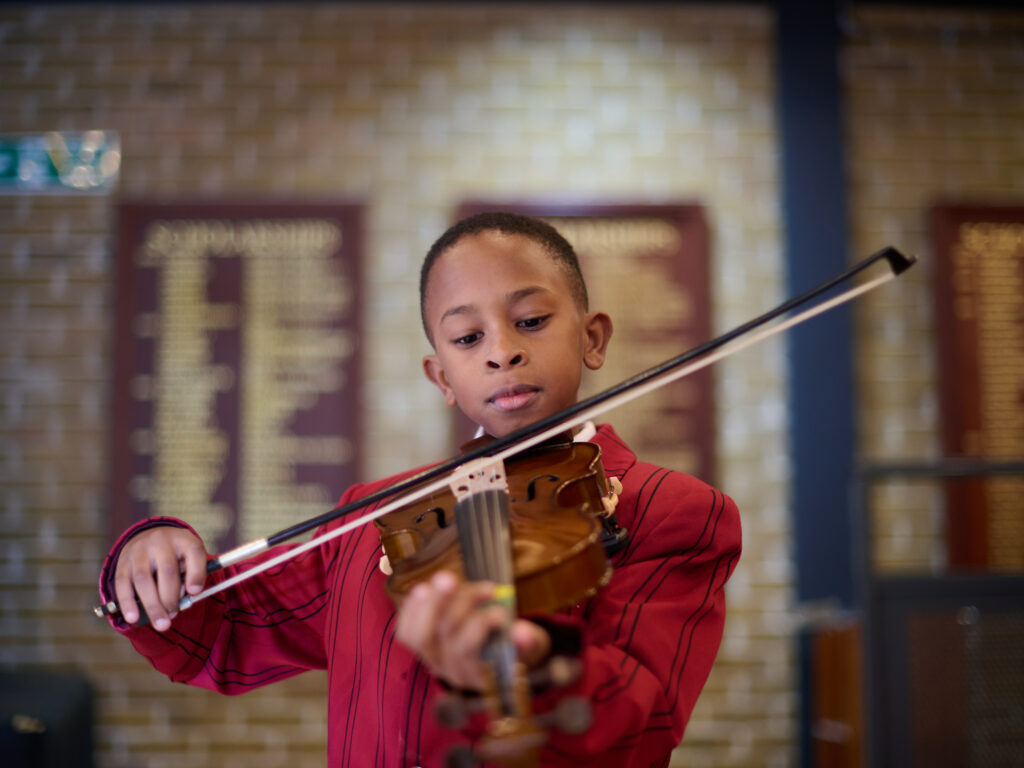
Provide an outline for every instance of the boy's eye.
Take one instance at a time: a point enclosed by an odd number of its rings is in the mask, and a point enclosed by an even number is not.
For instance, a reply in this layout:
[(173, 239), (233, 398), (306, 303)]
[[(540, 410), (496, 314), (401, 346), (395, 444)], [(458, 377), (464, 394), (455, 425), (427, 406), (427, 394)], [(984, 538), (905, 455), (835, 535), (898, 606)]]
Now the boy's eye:
[(525, 328), (535, 328), (540, 326), (548, 319), (548, 315), (533, 317), (518, 321), (517, 326)]
[(473, 343), (479, 339), (481, 335), (479, 332), (475, 332), (457, 338), (452, 341), (456, 345), (465, 346)]

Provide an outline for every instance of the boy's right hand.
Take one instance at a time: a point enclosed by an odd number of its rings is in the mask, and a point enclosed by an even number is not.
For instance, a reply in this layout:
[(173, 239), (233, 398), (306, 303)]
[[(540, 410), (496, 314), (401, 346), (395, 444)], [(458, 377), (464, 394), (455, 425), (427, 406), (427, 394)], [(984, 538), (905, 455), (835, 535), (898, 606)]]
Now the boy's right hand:
[(170, 626), (170, 621), (177, 615), (179, 602), (184, 592), (193, 595), (202, 591), (206, 578), (207, 553), (202, 541), (188, 529), (174, 526), (158, 526), (141, 532), (129, 538), (119, 553), (114, 578), (115, 595), (124, 620), (133, 625), (141, 618), (135, 596), (156, 630), (165, 632)]

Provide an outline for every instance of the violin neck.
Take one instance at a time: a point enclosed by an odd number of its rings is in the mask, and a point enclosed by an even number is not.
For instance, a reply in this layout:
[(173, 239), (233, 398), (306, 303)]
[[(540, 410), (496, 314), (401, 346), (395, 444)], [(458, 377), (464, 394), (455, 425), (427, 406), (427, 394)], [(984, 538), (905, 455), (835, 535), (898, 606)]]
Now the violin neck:
[(511, 626), (516, 614), (514, 583), (514, 569), (509, 522), (508, 490), (496, 488), (475, 492), (458, 501), (455, 506), (456, 526), (462, 551), (466, 579), (470, 581), (492, 581), (495, 585), (495, 602), (504, 608), (505, 618), (502, 626), (489, 637), (482, 651), (482, 659), (489, 667), (495, 689), (496, 703), (501, 717), (522, 717), (528, 715), (524, 710), (522, 677), (517, 668), (516, 652), (511, 636)]

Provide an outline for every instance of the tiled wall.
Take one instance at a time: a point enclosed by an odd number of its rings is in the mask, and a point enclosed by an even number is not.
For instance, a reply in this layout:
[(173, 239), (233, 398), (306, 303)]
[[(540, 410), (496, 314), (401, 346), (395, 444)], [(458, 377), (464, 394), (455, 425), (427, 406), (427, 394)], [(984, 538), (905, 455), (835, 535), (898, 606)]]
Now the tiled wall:
[[(1024, 14), (927, 11), (859, 10), (848, 19), (848, 41), (843, 60), (848, 100), (849, 172), (853, 249), (864, 255), (890, 243), (922, 259), (900, 282), (865, 298), (857, 307), (861, 452), (865, 460), (881, 463), (925, 461), (939, 458), (938, 366), (932, 281), (933, 271), (928, 211), (937, 202), (1024, 206)], [(876, 541), (874, 555), (879, 568), (887, 570), (941, 570), (945, 566), (943, 499), (934, 483), (900, 480), (879, 484), (872, 495)]]
[[(395, 6), (315, 4), (289, 6), (8, 6), (0, 10), (0, 133), (111, 128), (121, 135), (124, 156), (118, 198), (262, 197), (359, 200), (368, 206), (366, 465), (374, 477), (435, 458), (446, 449), (448, 414), (414, 362), (424, 352), (415, 299), (418, 262), (463, 198), (558, 199), (602, 202), (697, 201), (705, 206), (711, 231), (713, 324), (720, 332), (779, 301), (782, 282), (774, 121), (774, 63), (771, 13), (761, 6)], [(315, 674), (230, 700), (169, 684), (90, 614), (96, 574), (106, 546), (114, 196), (2, 195), (0, 199), (0, 425), (0, 664), (70, 667), (87, 673), (97, 689), (100, 766), (324, 765), (323, 683)], [(797, 763), (795, 684), (783, 342), (774, 340), (717, 366), (720, 483), (744, 514), (745, 552), (729, 588), (730, 614), (720, 657), (676, 758), (686, 766), (787, 766)], [(963, 105), (974, 77), (1022, 83), (1021, 47), (980, 45), (972, 35), (854, 35), (843, 58), (849, 90), (854, 252), (864, 253), (883, 240), (920, 248), (924, 241), (922, 207), (933, 192), (959, 191), (945, 152), (913, 139), (935, 128), (955, 142), (960, 132), (938, 118), (956, 106), (1002, 139), (978, 169), (960, 162), (972, 193), (1020, 194), (1021, 131), (994, 116), (1021, 111), (1020, 85), (1008, 98), (988, 89)], [(862, 436), (871, 456), (934, 450), (934, 382), (924, 269), (901, 294), (890, 292), (860, 311), (861, 359), (887, 353), (887, 366), (861, 367)], [(905, 134), (905, 112), (924, 94), (935, 102), (935, 117)], [(927, 84), (935, 69), (912, 64), (922, 56), (938, 59), (954, 88), (946, 93)], [(890, 27), (889, 16), (858, 13), (854, 30)], [(951, 16), (952, 29), (976, 28), (988, 15)], [(905, 13), (894, 20), (912, 28), (935, 18)]]
[[(367, 466), (374, 477), (436, 458), (447, 449), (448, 414), (415, 362), (426, 349), (419, 325), (415, 291), (419, 260), (464, 198), (550, 199), (623, 202), (696, 201), (705, 205), (713, 237), (713, 324), (723, 330), (779, 299), (779, 267), (770, 14), (755, 8), (717, 8), (455, 7), (322, 6), (265, 6), (6, 9), (0, 17), (0, 130), (13, 133), (100, 128), (118, 130), (123, 145), (120, 198), (273, 197), (364, 201), (368, 215)], [(231, 700), (169, 684), (155, 674), (88, 612), (107, 539), (106, 513), (113, 232), (110, 227), (115, 197), (35, 196), (0, 197), (0, 252), (4, 259), (4, 490), (2, 662), (67, 665), (87, 672), (97, 687), (101, 765), (322, 765), (323, 683), (314, 675)], [(794, 700), (787, 619), (790, 572), (786, 507), (781, 346), (776, 343), (720, 366), (721, 482), (746, 512), (747, 554), (733, 584), (728, 638), (680, 754), (688, 765), (782, 765), (793, 757)]]

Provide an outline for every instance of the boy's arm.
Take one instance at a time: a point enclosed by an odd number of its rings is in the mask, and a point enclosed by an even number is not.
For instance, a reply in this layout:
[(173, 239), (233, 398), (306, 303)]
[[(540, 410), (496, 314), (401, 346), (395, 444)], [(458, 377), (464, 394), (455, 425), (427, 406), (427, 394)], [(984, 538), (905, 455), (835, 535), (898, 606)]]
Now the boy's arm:
[[(201, 601), (174, 617), (168, 630), (159, 632), (149, 625), (128, 624), (119, 614), (108, 618), (112, 626), (130, 640), (135, 649), (172, 680), (233, 694), (314, 668), (326, 667), (323, 636), (327, 599), (325, 555), (321, 547), (282, 565), (270, 574), (262, 574), (231, 589)], [(145, 520), (129, 528), (117, 541), (105, 561), (100, 576), (100, 593), (104, 602), (115, 598), (115, 575), (120, 555), (133, 536), (158, 526), (174, 526), (195, 533), (185, 522), (164, 517)], [(221, 581), (250, 566), (247, 562), (209, 575), (207, 586)], [(275, 549), (253, 560), (267, 559), (281, 550)]]
[(572, 686), (535, 696), (536, 711), (547, 711), (566, 695), (579, 695), (591, 702), (594, 723), (584, 734), (575, 736), (553, 731), (545, 753), (545, 764), (626, 766), (660, 764), (682, 738), (692, 708), (705, 683), (719, 646), (725, 617), (724, 586), (740, 555), (740, 526), (737, 508), (730, 498), (684, 475), (655, 469), (643, 482), (644, 491), (638, 495), (629, 548), (614, 560), (615, 573), (609, 586), (566, 618), (581, 623), (582, 675)]

